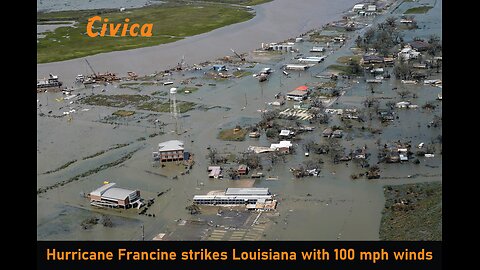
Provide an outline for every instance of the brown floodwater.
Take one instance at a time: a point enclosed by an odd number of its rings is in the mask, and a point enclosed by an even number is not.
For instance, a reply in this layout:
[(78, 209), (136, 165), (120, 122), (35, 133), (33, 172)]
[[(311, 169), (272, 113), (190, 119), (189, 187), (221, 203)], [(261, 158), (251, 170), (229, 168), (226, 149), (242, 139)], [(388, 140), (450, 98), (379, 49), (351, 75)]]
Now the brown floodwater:
[[(97, 72), (115, 72), (122, 76), (126, 76), (127, 71), (133, 71), (139, 74), (150, 74), (156, 71), (161, 71), (176, 66), (184, 56), (187, 64), (192, 64), (214, 59), (223, 56), (232, 54), (231, 47), (239, 53), (247, 52), (260, 47), (262, 42), (276, 42), (284, 40), (334, 20), (341, 18), (342, 13), (350, 9), (356, 1), (352, 0), (303, 0), (299, 1), (283, 0), (276, 0), (265, 4), (254, 6), (256, 16), (251, 20), (217, 29), (210, 32), (186, 38), (176, 42), (162, 45), (131, 50), (105, 53), (86, 57)], [(90, 72), (83, 58), (37, 65), (37, 78), (44, 78), (51, 73), (59, 75), (66, 85), (72, 85), (76, 75)]]
[[(114, 161), (131, 152), (136, 151), (131, 158), (120, 165), (103, 170), (37, 196), (37, 238), (67, 240), (141, 240), (143, 223), (145, 230), (145, 239), (149, 240), (159, 233), (175, 233), (178, 229), (178, 220), (198, 219), (213, 220), (209, 211), (192, 217), (184, 207), (191, 204), (193, 195), (243, 184), (237, 181), (208, 179), (206, 169), (209, 164), (207, 147), (216, 148), (218, 152), (238, 154), (247, 150), (249, 145), (268, 146), (276, 141), (268, 140), (264, 134), (258, 139), (247, 138), (240, 142), (226, 142), (216, 139), (220, 129), (254, 124), (262, 118), (258, 109), (273, 109), (268, 104), (278, 92), (286, 92), (300, 85), (322, 81), (312, 75), (323, 71), (339, 56), (349, 54), (353, 39), (328, 57), (326, 61), (305, 72), (292, 72), (288, 78), (281, 73), (281, 66), (292, 61), (293, 53), (274, 58), (266, 58), (251, 68), (253, 73), (266, 66), (275, 70), (268, 81), (261, 84), (252, 76), (222, 81), (202, 79), (204, 70), (178, 72), (166, 79), (181, 87), (180, 80), (191, 77), (198, 77), (189, 85), (203, 83), (198, 91), (187, 95), (178, 93), (177, 100), (196, 102), (204, 107), (221, 106), (206, 110), (197, 109), (182, 114), (179, 125), (184, 134), (176, 135), (174, 120), (167, 114), (139, 110), (132, 118), (107, 120), (118, 108), (85, 105), (72, 100), (62, 100), (62, 93), (37, 93), (37, 187), (49, 186)], [(268, 187), (278, 198), (278, 216), (270, 218), (273, 222), (263, 228), (262, 240), (378, 240), (381, 212), (384, 206), (383, 186), (389, 184), (398, 184), (442, 180), (442, 158), (438, 147), (434, 158), (419, 158), (421, 164), (379, 164), (382, 178), (376, 180), (350, 179), (350, 175), (366, 171), (354, 162), (333, 164), (324, 156), (319, 177), (294, 178), (288, 168), (297, 166), (306, 160), (317, 158), (315, 154), (305, 157), (302, 145), (311, 140), (321, 143), (327, 140), (319, 134), (328, 125), (316, 125), (315, 131), (300, 135), (301, 140), (295, 142), (297, 151), (283, 162), (265, 168), (264, 174), (279, 177), (273, 181), (262, 179), (254, 181), (253, 187)], [(381, 124), (376, 118), (364, 125), (382, 128), (382, 134), (373, 134), (356, 129), (348, 131), (341, 144), (348, 149), (367, 145), (371, 156), (368, 160), (371, 165), (377, 162), (377, 139), (386, 142), (402, 139), (411, 140), (413, 146), (423, 142), (428, 143), (442, 133), (442, 128), (427, 127), (434, 115), (442, 115), (441, 101), (434, 101), (442, 88), (421, 85), (404, 85), (392, 78), (375, 87), (376, 96), (382, 96), (381, 107), (388, 101), (401, 101), (393, 87), (418, 94), (412, 103), (421, 105), (432, 100), (437, 106), (433, 111), (418, 109), (406, 110), (396, 109), (398, 119), (388, 125)], [(82, 195), (96, 189), (105, 181), (116, 182), (121, 187), (141, 190), (143, 198), (155, 198), (155, 202), (147, 211), (156, 217), (138, 215), (137, 210), (108, 210), (92, 208)], [(195, 165), (189, 174), (181, 175), (184, 168), (171, 164), (163, 168), (151, 165), (151, 153), (159, 143), (170, 139), (180, 139), (185, 141), (186, 150), (195, 154)], [(360, 77), (350, 81), (341, 79), (340, 84), (348, 86), (345, 93), (331, 108), (361, 107), (366, 95), (371, 95), (370, 89)], [(134, 90), (113, 84), (74, 91), (82, 97), (94, 94), (151, 94), (156, 91), (166, 92), (171, 88), (160, 83)], [(87, 218), (109, 216), (114, 226), (110, 228), (98, 224), (84, 230), (80, 224)], [(45, 65), (39, 65), (39, 69), (58, 64), (57, 68), (75, 73), (76, 67), (73, 60)], [(332, 1), (325, 6), (340, 11), (349, 7), (348, 1)], [(306, 55), (313, 44), (305, 42), (296, 46)], [(271, 3), (290, 8), (296, 7), (289, 1), (277, 0)], [(298, 32), (291, 30), (293, 35), (312, 28), (297, 23)], [(43, 174), (74, 160), (67, 168), (48, 174)], [(75, 113), (62, 117), (53, 117), (75, 109)], [(330, 126), (341, 123), (337, 117), (333, 117)], [(180, 229), (172, 239), (183, 239)], [(430, 22), (434, 25), (442, 18), (432, 17)], [(281, 33), (281, 28), (272, 26), (273, 32)], [(162, 127), (153, 123), (156, 119), (166, 125)], [(166, 134), (153, 137), (148, 136), (161, 131)], [(282, 108), (292, 107), (294, 102), (288, 102)], [(113, 149), (117, 144), (129, 144), (124, 147)], [(203, 44), (197, 48), (209, 52)], [(441, 79), (441, 73), (431, 77)], [(146, 74), (154, 71), (145, 67)], [(144, 57), (141, 49), (135, 51)], [(157, 192), (166, 192), (157, 198)], [(322, 12), (319, 5), (312, 5)], [(120, 52), (127, 55), (134, 52)], [(145, 66), (154, 65), (149, 61)]]

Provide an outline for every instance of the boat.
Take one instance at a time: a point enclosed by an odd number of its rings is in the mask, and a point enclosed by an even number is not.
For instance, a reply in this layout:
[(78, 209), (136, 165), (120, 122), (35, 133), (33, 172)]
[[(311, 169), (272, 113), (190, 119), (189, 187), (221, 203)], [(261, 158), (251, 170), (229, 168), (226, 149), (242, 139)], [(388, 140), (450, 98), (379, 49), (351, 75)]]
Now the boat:
[(48, 79), (38, 80), (37, 83), (37, 89), (42, 88), (58, 87), (62, 86), (63, 83), (62, 82), (58, 80), (58, 76), (57, 75), (49, 74), (49, 78)]
[(250, 138), (256, 138), (260, 137), (260, 133), (257, 131), (253, 132), (250, 132), (249, 135)]

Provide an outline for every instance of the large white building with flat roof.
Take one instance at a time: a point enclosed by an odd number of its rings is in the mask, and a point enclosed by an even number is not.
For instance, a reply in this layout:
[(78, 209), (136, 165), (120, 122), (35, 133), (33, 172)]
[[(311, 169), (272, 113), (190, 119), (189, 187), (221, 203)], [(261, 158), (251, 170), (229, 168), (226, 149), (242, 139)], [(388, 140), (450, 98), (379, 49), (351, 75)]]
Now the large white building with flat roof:
[(268, 188), (228, 188), (224, 191), (213, 191), (206, 195), (195, 195), (193, 199), (193, 204), (203, 205), (224, 206), (228, 206), (245, 205), (249, 209), (261, 209), (266, 210), (275, 209), (276, 205), (276, 200), (273, 199), (273, 196), (270, 192)]

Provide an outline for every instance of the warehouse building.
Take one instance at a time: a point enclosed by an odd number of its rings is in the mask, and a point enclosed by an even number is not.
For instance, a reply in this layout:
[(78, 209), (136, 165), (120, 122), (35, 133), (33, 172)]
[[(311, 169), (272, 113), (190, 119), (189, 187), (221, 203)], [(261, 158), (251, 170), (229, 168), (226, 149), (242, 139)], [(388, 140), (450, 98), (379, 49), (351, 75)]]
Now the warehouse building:
[(126, 209), (128, 208), (135, 207), (139, 208), (142, 204), (142, 200), (140, 196), (140, 191), (136, 190), (131, 190), (120, 188), (115, 187), (117, 183), (107, 183), (88, 194), (90, 201), (91, 205), (101, 207), (122, 208)]

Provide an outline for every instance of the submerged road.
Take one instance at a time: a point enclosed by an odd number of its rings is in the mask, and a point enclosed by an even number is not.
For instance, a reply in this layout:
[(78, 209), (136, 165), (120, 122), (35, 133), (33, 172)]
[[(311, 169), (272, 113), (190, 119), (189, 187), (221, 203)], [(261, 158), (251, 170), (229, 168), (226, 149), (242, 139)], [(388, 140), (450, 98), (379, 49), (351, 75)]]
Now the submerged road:
[[(186, 38), (176, 42), (156, 46), (123, 51), (105, 53), (86, 57), (97, 72), (114, 72), (121, 76), (125, 76), (128, 71), (133, 71), (140, 75), (145, 75), (173, 67), (185, 56), (185, 64), (194, 64), (232, 54), (230, 47), (239, 52), (245, 52), (260, 48), (262, 42), (278, 42), (300, 34), (312, 29), (341, 18), (343, 13), (351, 8), (358, 0), (300, 0), (296, 1), (286, 0), (274, 0), (274, 1), (254, 7), (256, 14), (251, 20), (217, 29), (209, 32)], [(37, 65), (37, 78), (47, 77), (49, 73), (58, 74), (66, 86), (71, 86), (76, 75), (90, 72), (82, 58)]]

